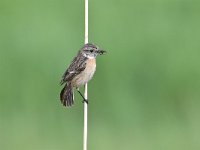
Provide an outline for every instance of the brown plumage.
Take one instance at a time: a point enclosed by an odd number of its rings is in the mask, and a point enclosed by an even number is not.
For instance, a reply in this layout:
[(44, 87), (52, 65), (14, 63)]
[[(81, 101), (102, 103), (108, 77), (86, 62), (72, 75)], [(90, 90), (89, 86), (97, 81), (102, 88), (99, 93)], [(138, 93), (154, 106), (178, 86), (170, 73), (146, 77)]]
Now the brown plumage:
[(79, 51), (77, 55), (72, 61), (68, 68), (63, 75), (60, 84), (61, 82), (61, 85), (65, 83), (65, 85), (63, 89), (62, 89), (60, 93), (60, 97), (61, 103), (65, 106), (71, 106), (74, 104), (74, 100), (73, 87), (76, 87), (77, 89), (81, 86), (87, 83), (92, 77), (95, 71), (96, 67), (96, 57), (98, 54), (102, 54), (106, 51), (100, 50), (99, 49), (99, 48), (93, 44), (85, 44)]

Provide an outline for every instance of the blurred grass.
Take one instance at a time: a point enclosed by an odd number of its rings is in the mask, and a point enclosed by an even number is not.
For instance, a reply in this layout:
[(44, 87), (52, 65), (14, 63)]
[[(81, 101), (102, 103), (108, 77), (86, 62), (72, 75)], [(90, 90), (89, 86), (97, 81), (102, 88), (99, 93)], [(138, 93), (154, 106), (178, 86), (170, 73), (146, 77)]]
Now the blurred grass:
[[(134, 149), (143, 150), (200, 150), (200, 121), (199, 117), (200, 95), (200, 63), (199, 59), (200, 53), (199, 34), (200, 36), (199, 1), (191, 0), (164, 0), (158, 1), (154, 0), (132, 1), (128, 0), (124, 1), (120, 0), (100, 1), (90, 1), (90, 8), (89, 39), (108, 51), (107, 55), (98, 58), (97, 71), (93, 79), (89, 84), (89, 149), (130, 150)], [(82, 105), (80, 96), (76, 95), (76, 105), (69, 109), (63, 108), (59, 101), (59, 81), (62, 74), (79, 48), (83, 45), (84, 29), (84, 2), (76, 0), (72, 1), (50, 1), (0, 0), (0, 85), (0, 149), (7, 150), (17, 149), (42, 150), (82, 149), (82, 126), (83, 122)]]

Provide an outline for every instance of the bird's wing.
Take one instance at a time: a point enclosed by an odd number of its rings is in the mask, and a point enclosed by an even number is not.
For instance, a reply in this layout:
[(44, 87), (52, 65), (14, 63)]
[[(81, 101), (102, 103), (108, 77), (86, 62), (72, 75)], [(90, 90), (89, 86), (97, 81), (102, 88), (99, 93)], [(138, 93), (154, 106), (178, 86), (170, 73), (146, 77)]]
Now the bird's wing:
[(60, 83), (61, 85), (66, 82), (69, 81), (73, 80), (72, 79), (86, 68), (86, 60), (87, 58), (79, 54), (78, 56), (73, 59), (70, 65), (63, 75)]

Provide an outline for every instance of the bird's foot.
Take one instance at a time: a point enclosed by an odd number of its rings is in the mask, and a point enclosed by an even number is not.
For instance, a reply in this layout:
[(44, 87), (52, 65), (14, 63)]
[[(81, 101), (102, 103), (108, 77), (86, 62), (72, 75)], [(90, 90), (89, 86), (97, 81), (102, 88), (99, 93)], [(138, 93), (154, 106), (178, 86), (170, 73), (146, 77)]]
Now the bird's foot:
[(83, 104), (84, 102), (88, 104), (88, 100), (84, 99), (82, 102)]
[(78, 90), (77, 90), (80, 95), (83, 99), (82, 103), (86, 102), (88, 105), (88, 100), (86, 100), (82, 93)]

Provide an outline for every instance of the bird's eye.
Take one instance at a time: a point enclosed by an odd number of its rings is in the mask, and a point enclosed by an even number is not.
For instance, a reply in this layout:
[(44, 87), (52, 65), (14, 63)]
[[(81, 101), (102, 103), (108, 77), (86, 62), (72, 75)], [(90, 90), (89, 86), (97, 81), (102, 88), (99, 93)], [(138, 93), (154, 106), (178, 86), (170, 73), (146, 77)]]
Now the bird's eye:
[(90, 50), (91, 54), (93, 51), (94, 50)]

